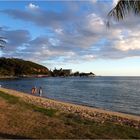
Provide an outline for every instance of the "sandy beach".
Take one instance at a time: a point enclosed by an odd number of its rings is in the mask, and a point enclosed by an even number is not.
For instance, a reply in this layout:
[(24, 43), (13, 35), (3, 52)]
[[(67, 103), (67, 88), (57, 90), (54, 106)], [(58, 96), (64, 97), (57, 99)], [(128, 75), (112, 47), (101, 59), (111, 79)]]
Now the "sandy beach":
[(63, 112), (70, 113), (74, 113), (79, 115), (84, 118), (91, 120), (97, 121), (98, 122), (103, 123), (106, 121), (112, 122), (123, 125), (126, 125), (140, 129), (140, 116), (138, 116), (127, 114), (117, 112), (109, 111), (101, 109), (90, 107), (79, 105), (75, 105), (75, 104), (58, 101), (50, 99), (37, 96), (35, 96), (25, 93), (9, 89), (3, 88), (1, 86), (0, 90), (8, 94), (12, 94), (12, 95), (20, 97), (23, 100), (29, 103), (40, 106), (46, 108), (53, 108), (59, 110)]

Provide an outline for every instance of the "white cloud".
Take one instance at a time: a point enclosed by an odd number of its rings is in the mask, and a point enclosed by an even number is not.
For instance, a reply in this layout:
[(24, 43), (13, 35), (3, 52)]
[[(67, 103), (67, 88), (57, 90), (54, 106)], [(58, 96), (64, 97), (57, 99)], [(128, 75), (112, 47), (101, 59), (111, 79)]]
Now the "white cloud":
[(83, 60), (84, 59), (88, 61), (96, 59), (96, 56), (91, 54), (83, 56)]
[(117, 6), (115, 5), (117, 4), (119, 0), (113, 0), (113, 6)]
[(122, 51), (135, 50), (139, 50), (140, 48), (140, 40), (139, 42), (138, 38), (126, 38), (128, 39), (124, 39), (120, 40), (117, 44), (116, 42), (116, 48), (121, 50)]
[(63, 29), (59, 28), (58, 28), (54, 30), (56, 31), (55, 32), (59, 34), (63, 34)]
[[(118, 50), (122, 51), (123, 54), (123, 51), (127, 51), (140, 50), (140, 31), (135, 31), (135, 33), (133, 29), (123, 29), (125, 28), (121, 29), (122, 30), (118, 29), (114, 30), (114, 34), (112, 34), (112, 40), (113, 38), (115, 39), (114, 42), (114, 48), (118, 49)], [(115, 34), (116, 32), (116, 36)], [(110, 38), (111, 40), (111, 37)]]
[(55, 46), (59, 46), (60, 42), (61, 41), (55, 38), (50, 38), (49, 41), (51, 44), (51, 45)]
[(93, 13), (87, 16), (88, 29), (89, 27), (90, 29), (91, 30), (95, 32), (103, 32), (104, 24), (104, 22), (102, 18), (98, 16), (94, 13)]
[(28, 3), (30, 4), (27, 6), (28, 9), (33, 10), (39, 9), (39, 6), (32, 3)]

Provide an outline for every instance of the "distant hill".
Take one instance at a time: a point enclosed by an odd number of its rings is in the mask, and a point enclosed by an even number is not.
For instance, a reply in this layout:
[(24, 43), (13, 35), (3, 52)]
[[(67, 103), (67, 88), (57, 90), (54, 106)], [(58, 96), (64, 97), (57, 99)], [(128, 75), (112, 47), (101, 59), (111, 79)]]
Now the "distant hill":
[(47, 68), (43, 66), (30, 61), (26, 61), (21, 59), (13, 58), (2, 58), (4, 57), (0, 58), (0, 76), (17, 76), (32, 75), (48, 75), (49, 73), (49, 72), (48, 68)]

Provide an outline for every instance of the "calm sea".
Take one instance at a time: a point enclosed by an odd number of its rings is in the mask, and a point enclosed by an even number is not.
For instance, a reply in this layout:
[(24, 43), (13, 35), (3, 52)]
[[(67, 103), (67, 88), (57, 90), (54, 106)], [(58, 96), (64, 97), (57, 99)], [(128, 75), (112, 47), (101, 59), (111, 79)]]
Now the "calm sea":
[(140, 115), (140, 77), (106, 77), (84, 78), (75, 77), (65, 78), (58, 78), (54, 77), (56, 78), (28, 78), (14, 79), (10, 79), (0, 80), (0, 84), (1, 86), (25, 92), (30, 93), (33, 86), (39, 87), (40, 85), (43, 89), (43, 96), (46, 97), (59, 100), (62, 101), (79, 104), (100, 108), (108, 110), (122, 112), (132, 114)]

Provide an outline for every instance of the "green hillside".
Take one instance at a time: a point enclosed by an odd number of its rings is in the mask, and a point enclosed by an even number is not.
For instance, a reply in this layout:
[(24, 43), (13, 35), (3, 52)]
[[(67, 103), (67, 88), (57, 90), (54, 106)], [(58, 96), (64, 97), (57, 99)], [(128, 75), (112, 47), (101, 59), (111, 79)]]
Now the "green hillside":
[(47, 68), (43, 66), (30, 61), (26, 61), (21, 59), (13, 58), (2, 58), (4, 57), (0, 58), (0, 76), (17, 76), (30, 75), (34, 75), (45, 74), (43, 75), (49, 74), (49, 72), (48, 68)]

